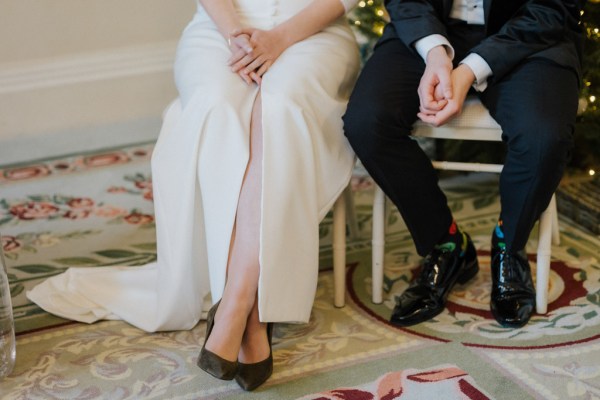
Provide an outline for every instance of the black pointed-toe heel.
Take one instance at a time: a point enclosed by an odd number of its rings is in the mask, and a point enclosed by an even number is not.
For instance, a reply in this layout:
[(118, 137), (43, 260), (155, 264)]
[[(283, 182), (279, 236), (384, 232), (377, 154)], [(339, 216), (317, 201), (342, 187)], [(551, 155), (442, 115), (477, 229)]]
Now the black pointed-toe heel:
[(274, 324), (270, 323), (267, 326), (267, 332), (269, 344), (269, 355), (266, 359), (256, 363), (248, 364), (238, 362), (238, 368), (236, 376), (235, 374), (235, 379), (239, 386), (246, 391), (251, 391), (257, 388), (261, 385), (272, 375), (273, 369), (272, 342), (273, 326)]
[(226, 360), (214, 353), (206, 349), (205, 345), (210, 335), (214, 325), (214, 319), (220, 300), (209, 311), (207, 317), (207, 329), (204, 343), (197, 361), (197, 364), (200, 368), (214, 377), (223, 380), (232, 380), (236, 375), (238, 368), (238, 362)]

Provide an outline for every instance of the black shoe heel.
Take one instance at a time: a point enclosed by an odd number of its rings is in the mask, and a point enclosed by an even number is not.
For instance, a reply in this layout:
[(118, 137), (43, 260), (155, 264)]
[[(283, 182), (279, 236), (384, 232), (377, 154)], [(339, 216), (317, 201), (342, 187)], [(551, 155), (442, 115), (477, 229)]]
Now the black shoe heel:
[(203, 370), (217, 379), (226, 380), (232, 380), (236, 375), (238, 368), (238, 362), (226, 360), (214, 353), (206, 349), (205, 345), (212, 331), (214, 324), (214, 319), (220, 300), (209, 311), (207, 317), (207, 329), (204, 343), (197, 361), (197, 365)]
[(466, 252), (465, 259), (466, 264), (464, 270), (457, 278), (457, 283), (462, 284), (466, 283), (476, 276), (479, 271), (479, 267), (476, 250), (475, 249), (473, 243), (469, 240)]
[(251, 391), (257, 388), (261, 385), (272, 375), (273, 369), (272, 344), (273, 324), (269, 323), (267, 326), (267, 332), (269, 344), (269, 355), (266, 359), (256, 363), (246, 364), (238, 362), (238, 369), (235, 378), (236, 381), (241, 388), (246, 391)]
[(536, 303), (535, 290), (532, 279), (530, 266), (525, 252), (523, 251), (509, 253), (505, 250), (500, 250), (492, 261), (491, 269), (492, 275), (492, 287), (490, 303), (490, 307), (492, 314), (496, 320), (501, 326), (509, 328), (518, 328), (526, 325), (535, 310)]
[(461, 285), (465, 284), (475, 277), (479, 271), (479, 267), (477, 262), (474, 263), (474, 264), (468, 267), (468, 270), (457, 278), (457, 283), (461, 284)]

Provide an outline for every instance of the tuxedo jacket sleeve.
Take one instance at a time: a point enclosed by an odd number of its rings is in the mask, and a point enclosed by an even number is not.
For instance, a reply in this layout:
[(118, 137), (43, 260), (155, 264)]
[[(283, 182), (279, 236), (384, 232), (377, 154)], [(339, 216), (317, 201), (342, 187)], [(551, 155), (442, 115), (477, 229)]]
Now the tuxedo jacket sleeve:
[[(548, 59), (566, 67), (572, 68), (579, 74), (583, 36), (580, 24), (580, 12), (586, 0), (484, 0), (486, 38), (470, 51), (480, 55), (489, 65), (492, 70), (492, 80), (500, 79), (526, 58), (537, 57)], [(452, 0), (385, 0), (385, 4), (391, 18), (391, 24), (398, 37), (408, 46), (412, 46), (415, 41), (431, 34), (441, 34), (446, 36), (446, 25), (452, 5)]]

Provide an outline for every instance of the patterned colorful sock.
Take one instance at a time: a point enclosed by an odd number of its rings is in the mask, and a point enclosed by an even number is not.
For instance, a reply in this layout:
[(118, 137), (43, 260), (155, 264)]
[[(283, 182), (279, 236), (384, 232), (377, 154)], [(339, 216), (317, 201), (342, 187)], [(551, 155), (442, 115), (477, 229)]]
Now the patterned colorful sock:
[(492, 236), (492, 248), (497, 248), (501, 250), (505, 250), (506, 246), (504, 235), (502, 228), (502, 220), (500, 219), (494, 229)]
[(436, 249), (450, 251), (459, 251), (461, 255), (465, 252), (467, 245), (467, 237), (458, 227), (455, 221), (453, 220), (446, 235), (444, 237), (435, 247)]

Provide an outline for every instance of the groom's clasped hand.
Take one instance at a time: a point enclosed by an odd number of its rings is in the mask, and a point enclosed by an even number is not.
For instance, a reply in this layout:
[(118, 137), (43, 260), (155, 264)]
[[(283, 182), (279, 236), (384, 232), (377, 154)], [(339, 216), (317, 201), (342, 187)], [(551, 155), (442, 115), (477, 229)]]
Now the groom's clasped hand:
[(460, 115), (468, 92), (475, 79), (474, 74), (468, 66), (461, 64), (457, 67), (453, 68), (452, 60), (443, 46), (439, 46), (429, 51), (427, 58), (426, 67), (420, 82), (418, 89), (420, 104), (418, 116), (420, 120), (434, 126), (441, 126)]
[(275, 30), (264, 30), (253, 28), (244, 28), (233, 31), (229, 37), (229, 44), (232, 54), (228, 60), (228, 64), (231, 68), (233, 72), (238, 74), (248, 85), (254, 82), (260, 85), (263, 76), (287, 47), (282, 36), (278, 34)]

